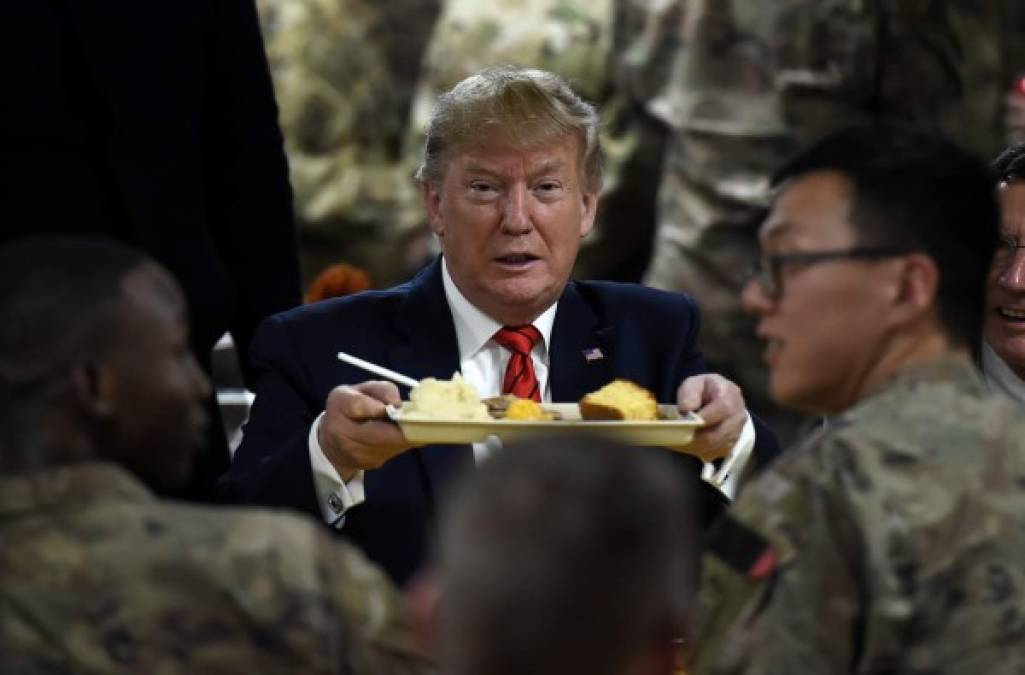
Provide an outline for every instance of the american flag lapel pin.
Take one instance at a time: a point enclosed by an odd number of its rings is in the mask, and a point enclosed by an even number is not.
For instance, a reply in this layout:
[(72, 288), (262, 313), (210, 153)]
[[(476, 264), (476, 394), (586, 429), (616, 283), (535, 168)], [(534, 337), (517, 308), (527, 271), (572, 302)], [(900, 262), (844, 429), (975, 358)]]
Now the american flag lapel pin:
[(588, 349), (583, 350), (583, 355), (587, 363), (592, 363), (603, 359), (604, 355), (599, 347), (593, 347)]

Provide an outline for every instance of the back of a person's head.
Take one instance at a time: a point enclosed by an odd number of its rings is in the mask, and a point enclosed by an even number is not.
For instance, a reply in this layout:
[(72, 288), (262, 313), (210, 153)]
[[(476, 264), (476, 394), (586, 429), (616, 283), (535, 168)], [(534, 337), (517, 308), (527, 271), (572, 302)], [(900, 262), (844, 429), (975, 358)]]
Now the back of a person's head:
[(629, 448), (583, 437), (509, 446), (474, 473), (457, 493), (443, 522), (438, 569), (441, 593), (439, 636), (442, 669), (452, 675), (561, 674), (611, 675), (623, 672), (634, 658), (657, 645), (666, 646), (685, 627), (696, 571), (694, 556), (696, 547), (691, 496), (664, 450)]
[(945, 138), (896, 121), (855, 125), (832, 133), (794, 157), (775, 174), (774, 183), (778, 185), (814, 172), (839, 172), (851, 182), (854, 192), (850, 223), (859, 246), (876, 246), (923, 252), (932, 258), (939, 270), (938, 309), (943, 329), (954, 345), (973, 346), (980, 340), (986, 278), (998, 238), (999, 208), (995, 195), (993, 174), (983, 162)]

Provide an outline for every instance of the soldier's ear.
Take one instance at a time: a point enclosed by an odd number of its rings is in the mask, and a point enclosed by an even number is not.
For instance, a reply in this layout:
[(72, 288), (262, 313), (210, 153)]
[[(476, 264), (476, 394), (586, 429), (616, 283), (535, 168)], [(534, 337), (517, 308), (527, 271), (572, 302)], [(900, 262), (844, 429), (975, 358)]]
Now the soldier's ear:
[(940, 274), (935, 262), (931, 257), (922, 253), (912, 253), (902, 258), (893, 306), (899, 320), (906, 320), (932, 312), (936, 307), (940, 278)]
[(107, 419), (113, 416), (116, 408), (115, 402), (118, 385), (116, 372), (110, 365), (94, 362), (84, 362), (74, 366), (71, 371), (71, 378), (76, 398), (82, 408), (94, 419)]
[(428, 180), (422, 180), (419, 186), (424, 207), (427, 214), (431, 230), (434, 234), (440, 238), (444, 238), (444, 222), (441, 216), (441, 194), (440, 190), (435, 188)]

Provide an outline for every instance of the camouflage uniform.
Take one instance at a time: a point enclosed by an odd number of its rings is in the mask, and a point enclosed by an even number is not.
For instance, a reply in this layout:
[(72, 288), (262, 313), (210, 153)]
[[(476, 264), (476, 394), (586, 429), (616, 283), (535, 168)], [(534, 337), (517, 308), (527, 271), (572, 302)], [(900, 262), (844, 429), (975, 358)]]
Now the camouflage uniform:
[(394, 214), (398, 197), (411, 189), (401, 161), (401, 146), (423, 50), (440, 0), (257, 0), (289, 158), (303, 258), (304, 276), (308, 281), (329, 264), (342, 260), (367, 269), (378, 286), (401, 281), (394, 251)]
[(426, 670), (418, 655), (412, 651), (398, 611), (398, 596), (381, 574), (352, 548), (340, 546), (319, 528), (296, 517), (255, 510), (216, 510), (157, 500), (138, 481), (116, 466), (94, 463), (44, 471), (30, 476), (0, 478), (0, 673), (24, 675), (73, 672), (171, 675), (177, 673), (412, 673)]
[(992, 674), (1025, 672), (1025, 422), (1018, 407), (990, 392), (967, 358), (951, 358), (910, 368), (778, 460), (750, 484), (710, 536), (701, 589), (697, 653), (689, 672), (698, 674), (841, 673)]
[[(710, 366), (740, 383), (755, 411), (772, 410), (751, 317), (742, 314), (739, 299), (745, 272), (756, 251), (755, 233), (769, 198), (769, 177), (782, 161), (802, 146), (843, 125), (873, 117), (896, 116), (941, 130), (988, 158), (1003, 145), (1002, 100), (1016, 74), (1025, 73), (1025, 63), (1011, 42), (1020, 0), (794, 0), (782, 3), (757, 0), (669, 0), (675, 11), (662, 7), (651, 19), (664, 25), (647, 28), (648, 41), (633, 52), (634, 67), (666, 85), (648, 104), (649, 111), (672, 128), (658, 201), (658, 231), (646, 282), (660, 288), (688, 291), (697, 297), (705, 317), (701, 345)], [(768, 415), (782, 441), (791, 436), (794, 419), (778, 415)]]
[[(421, 161), (425, 129), (439, 95), (473, 73), (485, 67), (507, 65), (540, 68), (563, 76), (581, 97), (599, 106), (602, 117), (601, 143), (606, 154), (605, 183), (594, 233), (586, 240), (573, 276), (639, 281), (648, 257), (654, 228), (654, 199), (661, 162), (662, 137), (655, 125), (645, 125), (614, 85), (618, 54), (639, 29), (651, 0), (507, 0), (495, 4), (476, 0), (447, 0), (443, 5), (425, 57), (423, 75), (416, 92), (406, 145), (406, 174), (411, 176)], [(404, 230), (426, 232), (426, 220), (418, 193), (409, 191), (398, 221)]]

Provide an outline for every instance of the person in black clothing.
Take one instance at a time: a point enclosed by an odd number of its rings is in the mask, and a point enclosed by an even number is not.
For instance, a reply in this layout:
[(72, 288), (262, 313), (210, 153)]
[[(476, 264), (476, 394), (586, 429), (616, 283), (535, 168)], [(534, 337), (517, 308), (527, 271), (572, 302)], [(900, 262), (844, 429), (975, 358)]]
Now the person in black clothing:
[[(209, 371), (211, 347), (227, 329), (231, 332), (248, 375), (247, 348), (259, 319), (300, 303), (300, 291), (290, 186), (269, 73), (252, 0), (216, 0), (158, 4), (113, 0), (104, 3), (35, 0), (5, 4), (0, 13), (0, 58), (11, 87), (0, 111), (0, 160), (6, 165), (0, 185), (1, 239), (41, 232), (106, 236), (140, 247), (168, 268), (183, 286), (188, 300), (192, 348), (200, 364)], [(200, 497), (228, 464), (227, 448), (219, 424), (212, 424), (207, 447), (201, 456), (196, 479), (187, 494)], [(217, 415), (216, 402), (210, 397), (211, 414)]]

